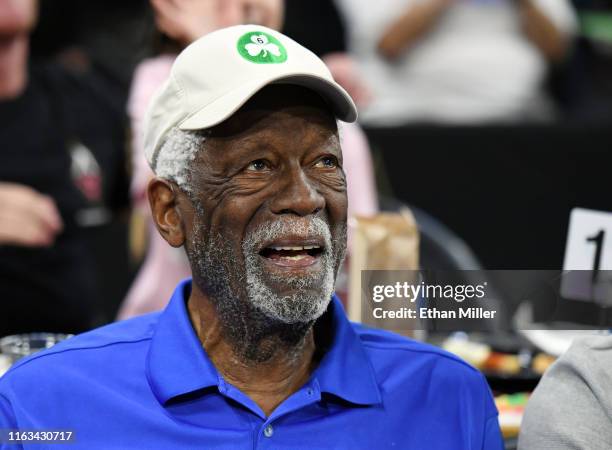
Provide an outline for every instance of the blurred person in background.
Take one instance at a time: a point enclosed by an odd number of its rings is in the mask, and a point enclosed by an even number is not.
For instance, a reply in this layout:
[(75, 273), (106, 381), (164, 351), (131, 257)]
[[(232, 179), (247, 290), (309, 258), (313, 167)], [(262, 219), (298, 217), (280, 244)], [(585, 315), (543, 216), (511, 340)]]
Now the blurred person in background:
[(96, 321), (98, 303), (95, 271), (89, 244), (88, 229), (108, 220), (111, 206), (120, 204), (121, 179), (125, 181), (123, 158), (123, 114), (107, 101), (106, 91), (89, 74), (72, 72), (57, 64), (29, 64), (30, 35), (37, 21), (38, 3), (34, 0), (0, 0), (0, 140), (2, 144), (0, 159), (0, 336), (23, 332), (44, 331), (74, 333), (89, 329)]
[[(333, 0), (311, 0), (307, 2), (299, 0), (286, 0), (284, 21), (282, 29), (283, 33), (305, 46), (324, 61), (332, 73), (335, 80), (339, 83), (349, 92), (359, 108), (365, 108), (371, 99), (371, 93), (367, 85), (360, 76), (358, 69), (352, 56), (347, 51), (344, 25)], [(313, 27), (317, 27), (317, 32), (313, 34)]]
[(577, 339), (566, 353), (562, 356), (548, 369), (529, 400), (521, 426), (521, 431), (518, 444), (519, 450), (608, 450), (612, 442), (612, 378), (609, 374), (612, 370), (612, 335), (593, 336)]
[[(151, 0), (158, 32), (157, 39), (158, 55), (142, 62), (135, 70), (128, 107), (128, 113), (131, 121), (133, 140), (133, 176), (131, 190), (132, 201), (137, 212), (146, 218), (149, 242), (146, 256), (141, 268), (120, 309), (118, 318), (122, 319), (164, 308), (177, 283), (191, 274), (186, 256), (182, 250), (169, 247), (155, 230), (146, 193), (148, 182), (153, 176), (143, 152), (143, 122), (146, 109), (155, 92), (169, 76), (171, 67), (179, 51), (198, 38), (219, 28), (244, 23), (260, 24), (278, 30), (283, 25), (284, 0)], [(344, 163), (349, 189), (349, 214), (371, 215), (377, 211), (377, 199), (372, 165), (367, 141), (361, 129), (356, 124), (341, 124), (344, 153)], [(350, 61), (341, 54), (333, 54), (327, 61), (334, 77), (359, 101), (367, 101), (368, 93), (356, 77)]]
[(544, 88), (549, 65), (563, 63), (569, 50), (576, 24), (573, 10), (567, 0), (381, 0), (373, 2), (366, 0), (335, 0), (347, 24), (349, 50), (358, 62), (360, 73), (372, 92), (372, 100), (361, 116), (362, 122), (370, 126), (393, 126), (417, 122), (460, 124), (545, 120), (554, 117), (554, 109)]

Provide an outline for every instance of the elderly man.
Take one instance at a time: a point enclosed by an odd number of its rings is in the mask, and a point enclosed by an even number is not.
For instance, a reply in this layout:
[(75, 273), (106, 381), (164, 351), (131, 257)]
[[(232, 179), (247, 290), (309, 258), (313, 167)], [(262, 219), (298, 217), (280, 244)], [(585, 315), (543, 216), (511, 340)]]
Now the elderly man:
[(180, 283), (165, 311), (117, 323), (74, 338), (17, 364), (0, 382), (0, 430), (71, 430), (75, 448), (91, 449), (128, 448), (159, 449), (226, 448), (320, 449), (325, 448), (502, 449), (496, 411), (483, 376), (456, 358), (437, 349), (384, 332), (349, 323), (332, 290), (346, 247), (346, 187), (336, 120), (354, 121), (357, 113), (349, 96), (335, 83), (319, 58), (283, 35), (263, 27), (237, 26), (211, 33), (188, 47), (176, 60), (170, 77), (151, 104), (145, 138), (147, 158), (157, 176), (149, 185), (150, 203), (158, 230), (170, 246), (185, 246), (194, 278)]

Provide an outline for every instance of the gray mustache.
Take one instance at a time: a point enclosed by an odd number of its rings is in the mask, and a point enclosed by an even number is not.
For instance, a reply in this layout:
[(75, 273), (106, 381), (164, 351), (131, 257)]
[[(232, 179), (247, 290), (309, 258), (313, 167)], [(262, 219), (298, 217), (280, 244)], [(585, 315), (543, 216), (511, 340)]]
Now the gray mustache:
[(293, 236), (305, 238), (321, 238), (325, 243), (326, 252), (330, 251), (332, 247), (332, 243), (331, 232), (329, 226), (324, 220), (315, 217), (307, 221), (290, 218), (280, 219), (270, 224), (263, 224), (248, 234), (243, 241), (243, 251), (252, 251), (258, 249), (262, 242), (272, 241), (283, 237), (289, 234)]

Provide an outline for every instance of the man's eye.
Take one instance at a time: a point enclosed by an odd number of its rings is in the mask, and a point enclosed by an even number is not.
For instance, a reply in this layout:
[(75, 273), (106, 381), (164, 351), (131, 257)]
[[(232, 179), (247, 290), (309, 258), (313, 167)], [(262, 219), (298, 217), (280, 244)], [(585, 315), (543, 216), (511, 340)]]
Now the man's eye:
[(269, 169), (269, 165), (268, 162), (262, 159), (257, 160), (253, 161), (247, 166), (246, 170), (254, 171), (259, 172)]
[(328, 156), (321, 158), (315, 165), (315, 167), (322, 168), (336, 168), (338, 165), (338, 161), (336, 157), (332, 156)]

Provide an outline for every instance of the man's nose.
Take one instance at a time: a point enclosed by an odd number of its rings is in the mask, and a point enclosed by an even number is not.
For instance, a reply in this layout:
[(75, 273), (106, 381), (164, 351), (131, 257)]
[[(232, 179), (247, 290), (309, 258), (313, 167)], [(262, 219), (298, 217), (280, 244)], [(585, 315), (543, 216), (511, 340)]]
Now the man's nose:
[(275, 196), (270, 205), (272, 212), (276, 214), (294, 214), (300, 216), (306, 216), (310, 214), (315, 214), (325, 207), (325, 199), (318, 191), (301, 167), (298, 167), (289, 169), (279, 177), (284, 178), (283, 182), (278, 183), (278, 191)]

